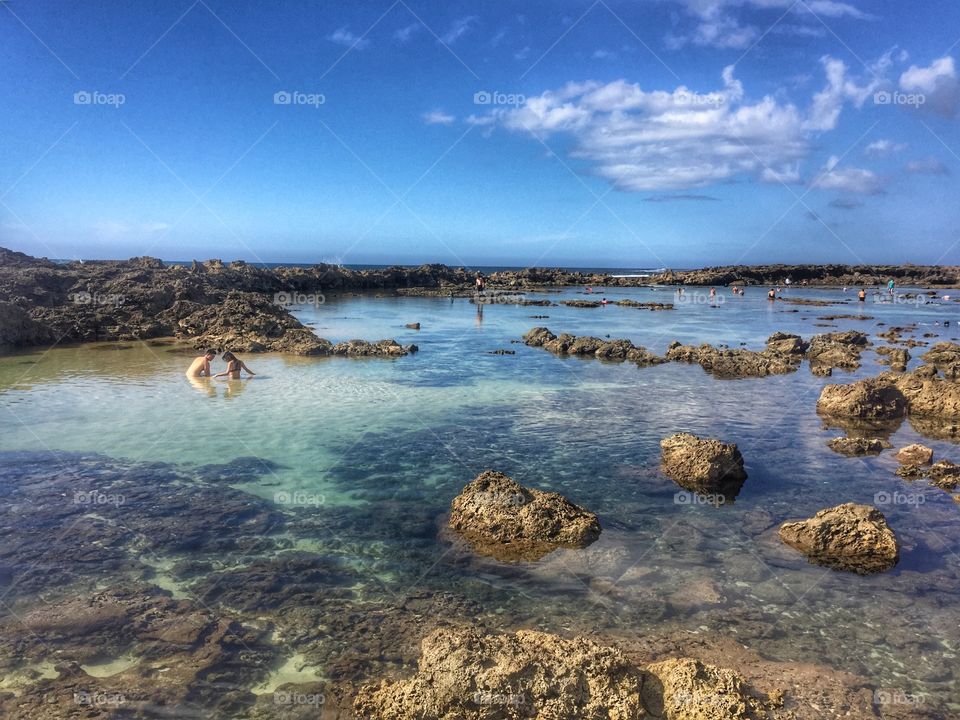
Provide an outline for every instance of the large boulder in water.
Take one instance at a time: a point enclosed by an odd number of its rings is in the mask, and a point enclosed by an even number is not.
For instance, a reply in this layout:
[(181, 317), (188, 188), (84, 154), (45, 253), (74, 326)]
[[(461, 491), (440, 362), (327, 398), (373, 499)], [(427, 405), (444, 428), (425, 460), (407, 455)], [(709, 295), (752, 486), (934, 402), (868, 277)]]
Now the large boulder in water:
[(736, 495), (747, 475), (744, 469), (743, 458), (736, 444), (727, 444), (715, 439), (703, 439), (689, 433), (679, 433), (661, 440), (661, 458), (663, 471), (682, 487), (692, 492), (718, 494), (732, 499)]
[(422, 640), (418, 672), (411, 679), (362, 687), (355, 700), (354, 711), (361, 720), (505, 720), (528, 718), (556, 720), (641, 720), (649, 717), (670, 720), (745, 720), (763, 716), (763, 704), (747, 693), (745, 681), (732, 671), (703, 664), (690, 658), (671, 659), (640, 668), (629, 661), (618, 648), (606, 647), (582, 637), (570, 639), (531, 630), (521, 630), (513, 634), (491, 634), (475, 628), (441, 628)]
[(897, 378), (895, 382), (897, 388), (905, 397), (909, 405), (909, 411), (911, 415), (949, 420), (960, 419), (960, 384), (949, 380), (944, 380), (934, 377), (924, 377), (911, 373), (907, 373)]
[(591, 544), (600, 536), (601, 528), (596, 515), (572, 503), (559, 494), (526, 488), (502, 473), (488, 470), (480, 474), (452, 502), (449, 527), (464, 537), (477, 552), (505, 561), (535, 560), (560, 547), (581, 548)]
[(886, 522), (884, 515), (877, 509), (868, 505), (848, 503), (822, 510), (811, 519), (783, 523), (778, 532), (783, 542), (805, 554), (811, 562), (835, 569), (849, 571), (864, 575), (890, 570), (899, 560), (899, 548), (895, 535)]
[(823, 415), (850, 419), (873, 420), (891, 420), (904, 417), (907, 410), (907, 401), (904, 395), (890, 379), (882, 377), (871, 378), (848, 384), (831, 384), (824, 387), (817, 402), (817, 412)]

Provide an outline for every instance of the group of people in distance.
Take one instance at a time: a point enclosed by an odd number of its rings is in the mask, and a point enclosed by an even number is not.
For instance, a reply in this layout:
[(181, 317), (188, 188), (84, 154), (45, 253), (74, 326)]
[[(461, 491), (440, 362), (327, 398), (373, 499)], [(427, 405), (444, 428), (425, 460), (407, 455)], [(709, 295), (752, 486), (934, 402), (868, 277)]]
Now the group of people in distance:
[(227, 364), (227, 370), (212, 376), (211, 363), (217, 355), (217, 351), (209, 348), (204, 354), (195, 358), (186, 372), (187, 377), (212, 377), (216, 378), (225, 377), (232, 379), (240, 379), (242, 371), (251, 376), (256, 375), (245, 364), (230, 351), (224, 352), (222, 358)]

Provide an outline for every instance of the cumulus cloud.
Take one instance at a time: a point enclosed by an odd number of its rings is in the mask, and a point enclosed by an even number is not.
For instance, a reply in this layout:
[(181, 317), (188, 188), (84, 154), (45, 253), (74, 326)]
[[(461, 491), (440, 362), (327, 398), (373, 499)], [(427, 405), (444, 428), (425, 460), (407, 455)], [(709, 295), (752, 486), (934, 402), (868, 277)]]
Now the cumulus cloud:
[[(700, 94), (682, 85), (673, 90), (646, 90), (627, 80), (575, 82), (528, 99), (520, 108), (496, 108), (487, 116), (506, 129), (544, 139), (558, 134), (574, 139), (572, 157), (586, 161), (594, 172), (623, 190), (660, 192), (693, 189), (746, 176), (768, 183), (800, 183), (800, 163), (808, 154), (815, 135), (834, 128), (845, 103), (861, 104), (874, 84), (861, 86), (849, 78), (844, 63), (824, 57), (827, 83), (807, 112), (769, 95), (757, 100), (748, 100), (731, 66), (722, 71), (722, 88)], [(477, 117), (467, 120), (477, 125)]]
[(913, 160), (908, 162), (905, 167), (906, 171), (913, 174), (940, 175), (945, 175), (949, 174), (949, 169), (940, 161), (933, 157), (922, 158), (924, 159)]
[(429, 125), (450, 125), (454, 123), (456, 119), (454, 116), (439, 110), (435, 110), (423, 114), (422, 116), (425, 122)]
[(342, 27), (333, 32), (327, 39), (335, 43), (354, 49), (364, 49), (370, 46), (370, 41), (364, 37), (356, 36), (345, 27)]
[(925, 100), (923, 107), (946, 117), (954, 117), (960, 105), (960, 90), (954, 58), (946, 56), (935, 60), (927, 67), (913, 65), (901, 74), (899, 81), (900, 88), (906, 92), (923, 94)]
[(885, 190), (886, 180), (867, 169), (852, 167), (839, 167), (839, 157), (831, 156), (822, 171), (814, 180), (812, 184), (816, 188), (828, 190), (835, 190), (852, 194), (873, 195), (882, 194)]
[(891, 155), (899, 152), (906, 148), (906, 144), (896, 143), (888, 139), (879, 139), (879, 140), (869, 143), (863, 153), (869, 157), (882, 157)]

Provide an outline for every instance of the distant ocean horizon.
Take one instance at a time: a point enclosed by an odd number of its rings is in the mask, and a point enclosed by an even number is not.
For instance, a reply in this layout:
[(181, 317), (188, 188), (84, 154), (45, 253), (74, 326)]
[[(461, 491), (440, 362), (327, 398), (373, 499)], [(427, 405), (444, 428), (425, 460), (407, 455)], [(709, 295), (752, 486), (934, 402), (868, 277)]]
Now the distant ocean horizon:
[[(668, 269), (664, 267), (651, 268), (632, 266), (610, 267), (604, 266), (538, 265), (534, 266), (524, 265), (448, 265), (444, 263), (427, 263), (355, 264), (343, 264), (332, 262), (263, 262), (245, 261), (248, 265), (268, 269), (283, 267), (308, 268), (320, 264), (333, 265), (355, 271), (388, 269), (392, 267), (399, 268), (415, 268), (428, 264), (442, 264), (453, 268), (464, 267), (473, 272), (477, 271), (487, 274), (497, 272), (520, 271), (534, 267), (555, 269), (586, 274), (604, 274), (628, 277), (642, 277), (664, 272)], [(165, 260), (164, 263), (171, 265), (190, 266), (193, 260)], [(67, 264), (76, 261), (70, 259), (54, 259), (54, 262)], [(682, 271), (687, 268), (671, 268)], [(88, 260), (92, 262), (100, 262), (103, 260)]]

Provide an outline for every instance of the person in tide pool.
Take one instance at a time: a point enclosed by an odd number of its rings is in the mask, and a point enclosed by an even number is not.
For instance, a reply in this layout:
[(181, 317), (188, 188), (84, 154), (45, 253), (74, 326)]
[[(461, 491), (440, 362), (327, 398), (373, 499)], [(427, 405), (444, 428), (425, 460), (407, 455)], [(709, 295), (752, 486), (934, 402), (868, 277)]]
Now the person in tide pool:
[(208, 349), (203, 355), (195, 358), (185, 374), (189, 377), (211, 377), (211, 372), (210, 362), (216, 357), (216, 351), (212, 349)]
[(214, 376), (217, 378), (227, 376), (232, 379), (239, 379), (243, 370), (251, 376), (256, 375), (248, 367), (231, 352), (227, 351), (222, 357), (228, 363), (227, 370)]

